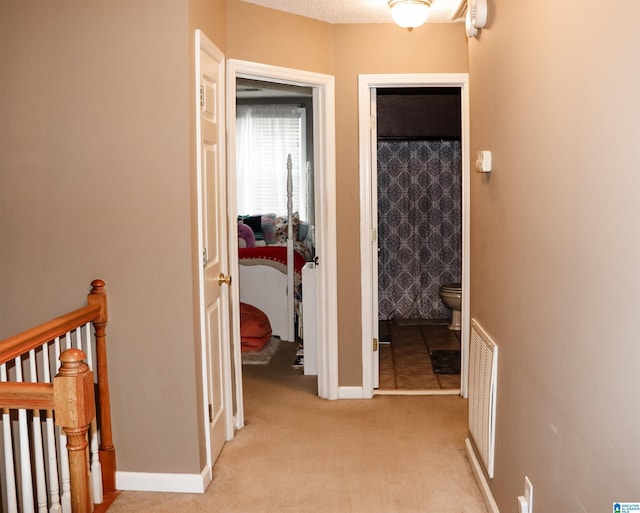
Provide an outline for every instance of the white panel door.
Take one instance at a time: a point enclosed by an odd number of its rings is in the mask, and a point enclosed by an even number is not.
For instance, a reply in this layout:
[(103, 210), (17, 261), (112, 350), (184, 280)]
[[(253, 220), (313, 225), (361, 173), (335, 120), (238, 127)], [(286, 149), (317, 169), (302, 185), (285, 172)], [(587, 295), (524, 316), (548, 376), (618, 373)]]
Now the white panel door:
[(201, 33), (197, 31), (198, 61), (198, 113), (197, 117), (198, 165), (200, 212), (200, 240), (202, 253), (201, 294), (201, 306), (205, 387), (208, 427), (209, 465), (213, 466), (226, 440), (232, 437), (232, 423), (229, 305), (228, 247), (227, 226), (224, 108), (224, 55)]

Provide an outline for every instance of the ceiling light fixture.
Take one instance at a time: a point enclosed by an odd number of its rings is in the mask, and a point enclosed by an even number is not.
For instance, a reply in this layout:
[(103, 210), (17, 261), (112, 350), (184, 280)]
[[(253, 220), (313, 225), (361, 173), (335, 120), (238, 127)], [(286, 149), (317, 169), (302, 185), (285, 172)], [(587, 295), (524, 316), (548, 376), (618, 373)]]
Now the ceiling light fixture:
[(411, 30), (424, 24), (427, 19), (429, 12), (429, 8), (431, 5), (431, 0), (391, 0), (388, 2), (394, 22), (401, 27)]

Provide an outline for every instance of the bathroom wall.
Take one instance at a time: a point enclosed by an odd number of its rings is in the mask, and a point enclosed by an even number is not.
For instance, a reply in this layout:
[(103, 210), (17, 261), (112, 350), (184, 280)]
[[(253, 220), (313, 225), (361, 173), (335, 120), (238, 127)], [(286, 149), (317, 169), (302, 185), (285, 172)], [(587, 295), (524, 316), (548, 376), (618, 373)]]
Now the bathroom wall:
[(456, 140), (378, 140), (378, 168), (379, 288), (379, 319), (408, 318), (442, 319), (450, 317), (450, 312), (442, 303), (439, 297), (440, 284), (461, 281), (461, 143)]

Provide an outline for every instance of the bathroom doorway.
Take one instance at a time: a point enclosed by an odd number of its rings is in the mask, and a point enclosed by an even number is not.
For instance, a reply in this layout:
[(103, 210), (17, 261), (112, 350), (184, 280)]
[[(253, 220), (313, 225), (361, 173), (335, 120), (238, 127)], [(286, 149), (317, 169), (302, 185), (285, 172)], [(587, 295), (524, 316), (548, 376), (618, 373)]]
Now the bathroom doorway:
[[(451, 312), (441, 301), (439, 291), (440, 285), (459, 282), (463, 290), (468, 288), (468, 172), (467, 143), (468, 139), (466, 75), (411, 75), (407, 76), (360, 76), (360, 114), (376, 120), (366, 135), (361, 131), (361, 181), (364, 199), (361, 206), (364, 225), (361, 233), (363, 294), (363, 368), (370, 362), (371, 380), (368, 384), (375, 393), (466, 393), (466, 368), (468, 341), (468, 298), (463, 294), (461, 331), (448, 330)], [(366, 339), (373, 340), (374, 350), (372, 359), (370, 346)]]
[(380, 88), (376, 90), (376, 146), (377, 214), (379, 357), (379, 391), (420, 391), (431, 390), (460, 392), (460, 331), (449, 328), (452, 311), (444, 305), (439, 294), (440, 285), (460, 283), (462, 270), (461, 121), (460, 89), (453, 87), (415, 87), (411, 88)]

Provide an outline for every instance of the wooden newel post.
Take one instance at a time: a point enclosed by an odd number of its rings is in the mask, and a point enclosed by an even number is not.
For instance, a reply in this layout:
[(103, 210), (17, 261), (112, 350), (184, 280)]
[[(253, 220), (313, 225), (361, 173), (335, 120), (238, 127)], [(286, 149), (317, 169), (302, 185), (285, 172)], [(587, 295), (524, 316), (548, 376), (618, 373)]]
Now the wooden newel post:
[(95, 406), (93, 374), (84, 361), (86, 357), (85, 353), (78, 349), (68, 349), (60, 355), (61, 366), (58, 374), (54, 379), (55, 423), (62, 428), (67, 436), (67, 447), (69, 456), (72, 508), (72, 513), (91, 513), (93, 508), (89, 486), (89, 472), (87, 450), (88, 445), (87, 434), (91, 422), (95, 415)]
[(105, 493), (116, 492), (115, 481), (116, 460), (115, 449), (112, 438), (112, 431), (107, 359), (106, 325), (108, 320), (107, 299), (104, 280), (96, 279), (91, 282), (92, 287), (91, 292), (88, 296), (88, 305), (97, 304), (101, 306), (101, 312), (99, 318), (93, 322), (96, 342), (96, 357), (98, 380), (98, 422), (100, 433), (99, 459), (102, 466), (103, 488)]

